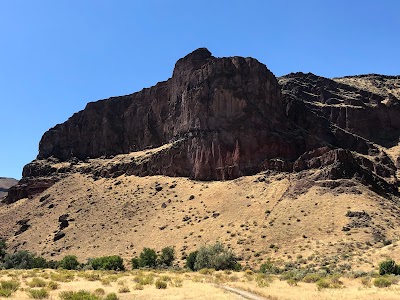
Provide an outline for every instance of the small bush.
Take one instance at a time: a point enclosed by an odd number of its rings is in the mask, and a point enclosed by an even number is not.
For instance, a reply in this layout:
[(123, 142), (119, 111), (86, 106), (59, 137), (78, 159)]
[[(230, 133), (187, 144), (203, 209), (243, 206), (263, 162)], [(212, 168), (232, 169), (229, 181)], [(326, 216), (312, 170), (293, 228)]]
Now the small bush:
[(211, 275), (217, 270), (210, 268), (204, 268), (198, 271), (200, 273), (198, 274), (207, 275)]
[(76, 256), (72, 255), (66, 255), (58, 264), (60, 268), (70, 270), (76, 270), (80, 264), (78, 261)]
[(0, 288), (0, 297), (3, 297), (7, 298), (11, 296), (13, 292), (9, 290)]
[(297, 282), (299, 282), (297, 280), (293, 278), (289, 278), (287, 281), (287, 283), (291, 286), (297, 286)]
[(81, 290), (77, 292), (71, 291), (64, 291), (59, 294), (60, 299), (65, 300), (100, 300), (102, 299), (98, 296), (89, 292), (90, 291), (87, 291)]
[(12, 292), (13, 292), (17, 291), (20, 285), (21, 284), (17, 281), (11, 280), (9, 281), (0, 281), (0, 288), (3, 290), (8, 290)]
[(143, 285), (140, 283), (138, 283), (134, 286), (134, 290), (143, 290)]
[(14, 292), (18, 290), (19, 284), (20, 286), (19, 282), (11, 280), (12, 281), (0, 281), (0, 297), (5, 297), (7, 298), (11, 296)]
[(49, 281), (47, 285), (50, 290), (57, 290), (59, 288), (60, 284), (54, 281)]
[(47, 290), (42, 288), (43, 289), (31, 289), (27, 292), (30, 297), (34, 299), (47, 299), (49, 296), (49, 292), (48, 294)]
[(270, 259), (268, 259), (267, 262), (263, 263), (260, 267), (260, 272), (263, 273), (275, 274), (279, 274), (280, 272), (279, 268), (274, 265)]
[(87, 273), (89, 272), (85, 272), (80, 276), (82, 277), (89, 281), (96, 281), (101, 280), (101, 278), (99, 274), (96, 274), (91, 272)]
[(27, 283), (28, 286), (32, 288), (37, 287), (45, 287), (47, 285), (46, 281), (43, 280), (43, 279), (35, 277), (34, 279), (33, 277), (31, 281)]
[(70, 273), (65, 272), (61, 273), (52, 273), (51, 272), (50, 277), (52, 281), (61, 282), (70, 282), (74, 280), (74, 274)]
[(183, 285), (183, 280), (179, 278), (176, 278), (172, 283), (173, 286), (176, 287), (182, 287)]
[(400, 267), (396, 265), (395, 261), (391, 259), (387, 259), (389, 260), (384, 261), (379, 264), (379, 273), (380, 275), (391, 274), (396, 274), (400, 273)]
[(141, 284), (142, 285), (149, 285), (153, 284), (154, 280), (154, 276), (152, 274), (148, 274), (144, 276), (136, 276), (133, 280), (137, 283)]
[(167, 288), (167, 284), (166, 282), (159, 279), (159, 281), (158, 279), (155, 283), (155, 287), (158, 289), (165, 289)]
[(119, 288), (118, 293), (129, 293), (130, 291), (130, 289), (128, 287), (124, 286), (123, 286)]
[(115, 293), (111, 293), (107, 295), (104, 299), (105, 300), (117, 300), (119, 299)]
[[(273, 279), (270, 275), (262, 273), (257, 273), (255, 279), (256, 281), (258, 286), (261, 287), (265, 287), (269, 286), (269, 285), (273, 280)], [(230, 281), (236, 281), (236, 279), (231, 277), (230, 278), (229, 277)]]
[(314, 283), (321, 279), (323, 277), (319, 274), (317, 273), (311, 273), (306, 275), (305, 275), (302, 281), (308, 283)]
[(105, 290), (101, 288), (97, 288), (94, 292), (95, 295), (101, 296), (105, 295)]
[(385, 287), (389, 287), (392, 283), (392, 282), (389, 278), (385, 277), (379, 277), (375, 279), (374, 278), (373, 284), (377, 287), (381, 288)]
[(366, 287), (371, 287), (371, 277), (367, 276), (366, 277), (362, 277), (361, 280), (362, 285)]
[(322, 279), (319, 279), (316, 283), (318, 290), (324, 289), (326, 288), (330, 288), (330, 283), (324, 278), (320, 278)]

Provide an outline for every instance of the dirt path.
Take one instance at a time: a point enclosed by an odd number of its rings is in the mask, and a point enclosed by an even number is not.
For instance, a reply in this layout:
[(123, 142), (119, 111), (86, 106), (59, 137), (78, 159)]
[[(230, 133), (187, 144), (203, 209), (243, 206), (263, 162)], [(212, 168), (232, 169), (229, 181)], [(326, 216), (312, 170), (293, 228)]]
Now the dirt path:
[(215, 285), (215, 286), (230, 292), (233, 293), (234, 293), (244, 298), (244, 299), (255, 300), (265, 300), (268, 299), (257, 295), (250, 292), (245, 291), (241, 289), (232, 287), (225, 285)]

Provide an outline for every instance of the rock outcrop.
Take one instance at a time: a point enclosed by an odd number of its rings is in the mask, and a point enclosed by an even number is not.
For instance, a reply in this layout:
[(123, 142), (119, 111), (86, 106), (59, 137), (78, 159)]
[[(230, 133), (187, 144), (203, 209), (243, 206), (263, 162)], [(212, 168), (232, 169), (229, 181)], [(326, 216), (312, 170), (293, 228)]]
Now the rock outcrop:
[[(307, 107), (305, 111), (315, 113), (344, 130), (385, 147), (391, 147), (399, 143), (400, 129), (400, 100), (393, 95), (400, 93), (400, 76), (367, 75), (330, 79), (317, 76), (310, 73), (292, 73), (279, 78), (283, 93), (288, 102), (296, 102)], [(298, 115), (298, 106), (291, 112), (289, 107), (289, 112), (295, 119), (305, 115)], [(301, 120), (299, 125), (309, 127), (306, 120)], [(393, 93), (387, 92), (389, 90)]]
[(10, 187), (17, 184), (18, 181), (17, 180), (12, 178), (0, 177), (0, 199), (6, 196), (8, 192)]
[(311, 74), (295, 73), (277, 79), (264, 65), (252, 58), (235, 57), (223, 58), (214, 58), (207, 49), (201, 48), (180, 59), (176, 64), (171, 78), (152, 87), (133, 94), (90, 103), (81, 111), (75, 114), (64, 123), (56, 126), (45, 133), (40, 142), (38, 159), (24, 167), (22, 181), (12, 189), (5, 201), (9, 203), (41, 192), (68, 173), (75, 172), (89, 173), (95, 176), (118, 176), (122, 174), (184, 176), (199, 180), (224, 180), (252, 174), (268, 169), (283, 172), (300, 172), (311, 169), (324, 169), (320, 176), (332, 179), (357, 177), (366, 184), (383, 193), (397, 193), (396, 166), (386, 153), (372, 142), (385, 146), (398, 141), (400, 130), (399, 106), (394, 95), (387, 102), (385, 96), (340, 82)]

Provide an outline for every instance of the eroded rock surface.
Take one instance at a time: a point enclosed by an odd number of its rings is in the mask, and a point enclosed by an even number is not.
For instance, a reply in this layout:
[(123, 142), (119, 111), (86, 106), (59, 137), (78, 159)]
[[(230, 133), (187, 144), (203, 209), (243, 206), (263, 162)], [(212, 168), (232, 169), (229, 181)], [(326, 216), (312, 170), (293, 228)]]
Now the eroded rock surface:
[[(397, 193), (396, 165), (380, 146), (395, 145), (400, 137), (400, 115), (396, 89), (392, 89), (390, 95), (356, 87), (356, 81), (331, 80), (311, 74), (295, 73), (277, 79), (263, 64), (252, 58), (235, 57), (215, 58), (206, 48), (201, 48), (177, 61), (171, 78), (152, 87), (133, 94), (90, 103), (86, 107), (62, 124), (57, 125), (45, 133), (40, 142), (38, 159), (24, 167), (23, 178), (17, 186), (12, 189), (5, 201), (9, 203), (41, 192), (67, 174), (75, 172), (91, 174), (95, 177), (115, 177), (123, 174), (144, 176), (153, 175), (184, 176), (199, 180), (226, 180), (267, 170), (283, 172), (306, 172), (319, 169), (319, 179), (357, 178), (377, 191), (390, 194)], [(392, 78), (390, 84), (395, 85), (399, 82)]]

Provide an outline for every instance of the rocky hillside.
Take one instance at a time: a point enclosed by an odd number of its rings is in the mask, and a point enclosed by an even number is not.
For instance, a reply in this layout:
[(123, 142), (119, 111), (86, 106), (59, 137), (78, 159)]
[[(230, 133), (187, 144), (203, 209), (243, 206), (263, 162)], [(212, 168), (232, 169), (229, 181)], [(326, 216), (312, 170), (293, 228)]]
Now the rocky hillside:
[(143, 160), (126, 161), (106, 169), (94, 170), (90, 166), (80, 171), (92, 173), (96, 176), (116, 176), (127, 174), (142, 176), (151, 175), (183, 176), (198, 180), (221, 180), (232, 179), (266, 170), (297, 172), (312, 168), (327, 168), (323, 177), (332, 179), (357, 177), (379, 193), (397, 194), (396, 164), (380, 146), (388, 147), (397, 145), (400, 131), (398, 99), (391, 93), (390, 100), (379, 94), (336, 81), (310, 74), (294, 73), (277, 79), (265, 66), (254, 59), (238, 57), (214, 58), (207, 49), (201, 48), (177, 61), (171, 78), (152, 87), (130, 95), (89, 103), (85, 109), (75, 114), (66, 122), (58, 125), (46, 132), (40, 142), (38, 159), (24, 167), (23, 179), (17, 187), (10, 192), (7, 203), (42, 192), (71, 170), (57, 167), (60, 163), (69, 162), (77, 163), (100, 157), (107, 158), (117, 155), (163, 147), (162, 151), (157, 151)]
[(18, 181), (17, 180), (12, 178), (0, 177), (0, 199), (1, 199), (7, 195), (8, 193), (9, 188), (16, 184), (17, 184)]
[(357, 256), (362, 248), (370, 254), (389, 240), (396, 240), (400, 223), (396, 218), (399, 198), (400, 103), (398, 96), (400, 81), (397, 77), (370, 75), (330, 79), (311, 74), (294, 73), (278, 78), (256, 59), (239, 57), (215, 58), (203, 47), (177, 61), (171, 78), (152, 87), (133, 94), (90, 103), (84, 109), (45, 133), (40, 141), (38, 158), (24, 167), (22, 180), (11, 189), (0, 208), (1, 235), (7, 237), (13, 249), (32, 249), (43, 255), (57, 257), (73, 252), (83, 258), (111, 253), (128, 257), (147, 246), (159, 248), (164, 245), (174, 245), (183, 257), (199, 245), (221, 239), (241, 255), (244, 260), (253, 263), (272, 255), (279, 259), (289, 260), (294, 246), (308, 244), (301, 252), (311, 256), (321, 252), (333, 258), (344, 250)]

